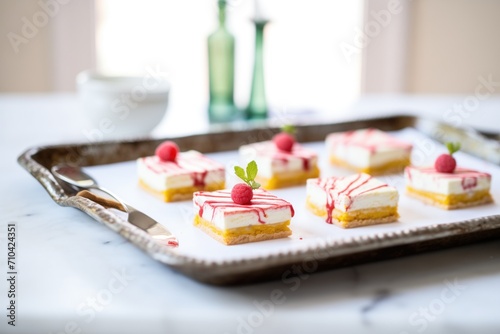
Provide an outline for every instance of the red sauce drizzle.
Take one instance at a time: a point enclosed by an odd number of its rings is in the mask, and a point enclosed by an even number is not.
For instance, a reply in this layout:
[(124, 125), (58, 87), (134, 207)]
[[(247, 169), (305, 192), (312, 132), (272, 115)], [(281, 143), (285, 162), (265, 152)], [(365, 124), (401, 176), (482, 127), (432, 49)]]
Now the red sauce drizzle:
[(405, 168), (405, 172), (407, 176), (411, 183), (412, 179), (411, 169), (407, 167)]
[(338, 181), (343, 181), (353, 176), (345, 177), (341, 177), (337, 178), (335, 177), (324, 179), (317, 179), (317, 185), (323, 189), (324, 189), (326, 196), (327, 223), (332, 224), (333, 220), (332, 215), (335, 208), (335, 199), (342, 195), (348, 197), (349, 203), (346, 208), (346, 212), (350, 208), (353, 202), (352, 200), (352, 196), (358, 196), (367, 192), (382, 188), (389, 186), (386, 184), (382, 184), (372, 187), (370, 187), (353, 195), (353, 192), (359, 189), (364, 185), (368, 183), (372, 177), (367, 174), (357, 174), (352, 181), (349, 182), (342, 190), (336, 189)]
[(291, 153), (283, 152), (279, 151), (274, 154), (273, 158), (280, 161), (284, 164), (288, 164), (289, 162), (291, 157), (295, 157), (301, 159), (302, 161), (302, 169), (306, 171), (310, 170), (310, 164), (311, 156), (306, 156), (296, 152), (292, 151)]
[(206, 183), (205, 180), (208, 173), (208, 171), (204, 171), (200, 173), (192, 173), (191, 176), (193, 178), (193, 182), (195, 187), (204, 187)]
[(464, 191), (467, 191), (476, 188), (478, 184), (478, 178), (485, 177), (491, 180), (491, 175), (487, 173), (479, 172), (474, 170), (457, 167), (453, 173), (440, 173), (436, 171), (434, 167), (422, 167), (424, 168), (406, 167), (407, 175), (411, 176), (410, 171), (412, 168), (426, 174), (430, 174), (435, 175), (436, 180), (445, 178), (448, 179), (456, 178), (461, 179), (461, 185)]
[[(333, 211), (335, 208), (335, 200), (334, 200), (332, 191), (327, 191), (329, 190), (325, 189), (327, 198), (326, 200), (327, 218), (326, 222), (330, 224), (334, 223), (333, 222), (332, 219), (332, 215)], [(336, 181), (335, 179), (333, 185), (332, 183), (332, 188), (329, 189), (334, 189)]]
[(310, 163), (308, 158), (302, 157), (303, 167), (304, 170), (308, 171), (310, 168)]
[(347, 145), (362, 147), (368, 150), (373, 154), (377, 151), (379, 147), (398, 147), (407, 150), (411, 150), (412, 145), (399, 140), (384, 132), (373, 128), (367, 128), (369, 129), (362, 130), (350, 131), (342, 133), (335, 133), (328, 136), (330, 145), (335, 146), (340, 145), (349, 146)]
[(286, 207), (290, 209), (291, 216), (293, 217), (295, 213), (293, 207), (290, 203), (271, 194), (263, 190), (257, 191), (254, 192), (254, 197), (249, 205), (242, 205), (234, 203), (231, 198), (231, 192), (228, 190), (220, 190), (222, 191), (206, 192), (199, 192), (195, 193), (195, 196), (203, 196), (208, 198), (201, 205), (195, 201), (194, 203), (198, 206), (199, 211), (198, 213), (200, 217), (203, 216), (205, 206), (209, 206), (213, 208), (211, 219), (212, 222), (218, 208), (238, 208), (237, 212), (243, 212), (247, 211), (254, 212), (256, 215), (259, 223), (265, 224), (265, 218), (267, 217), (266, 210), (269, 209), (276, 209)]
[(308, 150), (296, 142), (292, 149), (292, 152), (285, 152), (278, 149), (275, 144), (271, 141), (266, 141), (253, 144), (251, 145), (255, 150), (257, 155), (262, 156), (270, 157), (274, 160), (280, 161), (284, 164), (288, 164), (290, 160), (294, 158), (302, 160), (302, 166), (303, 170), (309, 170), (311, 167), (311, 160), (317, 156), (315, 152)]
[(170, 239), (170, 240), (167, 241), (167, 244), (168, 246), (177, 247), (179, 246), (179, 243), (175, 240)]
[(162, 173), (170, 175), (181, 175), (189, 174), (193, 181), (194, 187), (203, 188), (206, 184), (206, 178), (209, 171), (224, 170), (224, 166), (210, 159), (199, 153), (185, 154), (188, 152), (184, 152), (179, 155), (176, 162), (167, 162), (161, 161), (155, 156), (142, 158), (144, 165), (153, 172), (160, 175)]
[(462, 188), (466, 191), (472, 189), (476, 187), (478, 182), (477, 179), (477, 177), (464, 177), (461, 181)]

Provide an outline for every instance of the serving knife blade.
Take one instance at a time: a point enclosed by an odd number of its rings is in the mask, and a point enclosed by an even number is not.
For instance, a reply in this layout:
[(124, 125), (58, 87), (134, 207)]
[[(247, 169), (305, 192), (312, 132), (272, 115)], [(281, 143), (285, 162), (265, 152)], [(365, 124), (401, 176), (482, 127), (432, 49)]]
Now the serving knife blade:
[(97, 203), (107, 208), (113, 208), (128, 213), (128, 222), (146, 232), (155, 240), (167, 246), (178, 247), (179, 244), (177, 238), (167, 229), (152, 218), (141, 211), (136, 209), (127, 203), (125, 209), (120, 202), (100, 196), (87, 190), (82, 190), (76, 194), (79, 196), (84, 197)]

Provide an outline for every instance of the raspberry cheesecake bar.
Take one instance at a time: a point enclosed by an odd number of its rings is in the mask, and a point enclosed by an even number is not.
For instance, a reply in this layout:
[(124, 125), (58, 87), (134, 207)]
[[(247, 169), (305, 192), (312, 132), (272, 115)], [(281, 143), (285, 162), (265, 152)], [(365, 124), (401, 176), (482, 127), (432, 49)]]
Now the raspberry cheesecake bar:
[(455, 209), (489, 203), (493, 201), (490, 193), (491, 179), (490, 174), (460, 167), (456, 167), (456, 161), (453, 154), (460, 149), (460, 144), (446, 143), (450, 154), (443, 154), (438, 157), (435, 162), (434, 167), (407, 167), (405, 170), (405, 177), (407, 194), (426, 203), (434, 205), (444, 209)]
[(292, 134), (286, 132), (282, 132), (274, 136), (273, 140), (255, 143), (241, 146), (239, 150), (240, 156), (243, 161), (247, 162), (254, 159), (260, 167), (260, 172), (256, 180), (261, 183), (263, 188), (269, 190), (292, 186), (305, 184), (308, 178), (314, 178), (319, 176), (320, 171), (317, 165), (318, 158), (316, 153), (305, 148), (296, 142)]
[(453, 173), (441, 173), (432, 167), (425, 168), (407, 167), (405, 171), (406, 189), (409, 196), (416, 198), (426, 203), (434, 205), (444, 209), (454, 209), (473, 206), (493, 202), (492, 198), (490, 194), (491, 176), (490, 174), (463, 168), (456, 168)]
[[(293, 206), (288, 202), (262, 189), (257, 189), (260, 185), (254, 181), (255, 176), (251, 170), (248, 174), (243, 173), (245, 183), (236, 184), (231, 190), (221, 190), (210, 192), (202, 191), (194, 193), (193, 199), (195, 214), (194, 225), (208, 234), (215, 239), (227, 245), (233, 245), (288, 237), (292, 232), (289, 227), (290, 221), (294, 214)], [(254, 161), (248, 165), (253, 167), (247, 167), (247, 171), (254, 169), (256, 175), (256, 165)]]
[(361, 173), (344, 177), (334, 177), (311, 179), (307, 181), (307, 191), (306, 206), (314, 214), (325, 218), (327, 223), (334, 223), (339, 226), (344, 228), (348, 228), (393, 222), (397, 220), (399, 216), (397, 210), (399, 196), (396, 189), (378, 180), (367, 174)]
[(367, 173), (373, 175), (378, 175), (397, 172), (401, 172), (410, 162), (410, 157), (412, 145), (403, 141), (399, 140), (384, 132), (376, 129), (371, 128), (360, 130), (329, 134), (326, 139), (326, 144), (331, 164), (347, 168), (359, 172)]
[(225, 169), (223, 165), (211, 159), (196, 151), (179, 152), (177, 145), (172, 142), (164, 142), (157, 148), (155, 156), (142, 157), (137, 160), (137, 164), (140, 186), (149, 192), (167, 202), (191, 199), (194, 192), (203, 190), (208, 191), (223, 189), (225, 186)]

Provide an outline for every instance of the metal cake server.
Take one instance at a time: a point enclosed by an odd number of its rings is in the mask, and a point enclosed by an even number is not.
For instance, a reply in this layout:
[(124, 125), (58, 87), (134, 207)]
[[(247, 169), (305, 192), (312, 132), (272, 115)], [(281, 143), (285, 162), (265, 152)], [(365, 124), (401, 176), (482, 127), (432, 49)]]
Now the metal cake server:
[[(154, 239), (169, 246), (178, 246), (178, 241), (176, 237), (162, 225), (144, 213), (125, 203), (117, 196), (108, 190), (99, 186), (96, 181), (79, 167), (66, 165), (55, 165), (51, 170), (54, 175), (60, 180), (79, 189), (84, 189), (84, 191), (79, 192), (78, 195), (87, 198), (108, 208), (114, 208), (128, 213), (128, 222), (137, 227), (147, 232)], [(108, 199), (97, 195), (87, 190), (93, 189), (98, 190), (110, 196), (113, 200)]]

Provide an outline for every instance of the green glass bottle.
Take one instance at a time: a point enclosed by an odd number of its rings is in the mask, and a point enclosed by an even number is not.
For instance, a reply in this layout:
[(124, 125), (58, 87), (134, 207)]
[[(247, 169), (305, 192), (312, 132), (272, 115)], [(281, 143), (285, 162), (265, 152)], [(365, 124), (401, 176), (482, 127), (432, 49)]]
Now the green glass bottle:
[(209, 81), (209, 118), (210, 122), (227, 122), (236, 119), (237, 115), (237, 110), (234, 103), (234, 70), (235, 48), (235, 37), (228, 31), (225, 23), (226, 19), (226, 0), (218, 0), (219, 14), (219, 25), (216, 31), (211, 34), (208, 38)]
[(264, 27), (268, 20), (254, 20), (256, 32), (255, 39), (255, 51), (254, 66), (251, 90), (250, 99), (248, 106), (245, 113), (247, 119), (265, 119), (268, 115), (268, 111), (265, 93), (264, 76), (263, 47), (263, 35)]

